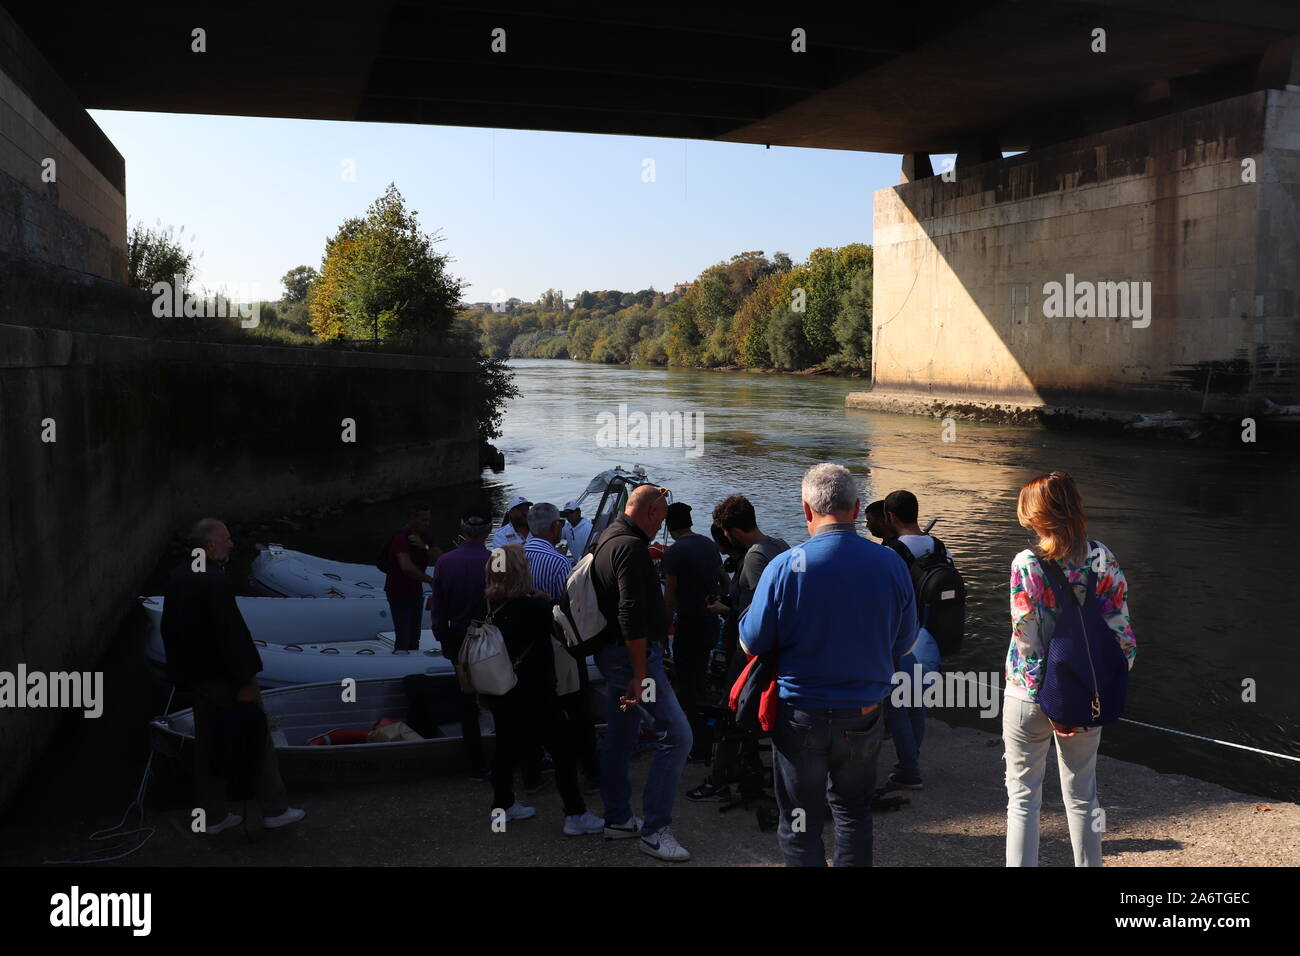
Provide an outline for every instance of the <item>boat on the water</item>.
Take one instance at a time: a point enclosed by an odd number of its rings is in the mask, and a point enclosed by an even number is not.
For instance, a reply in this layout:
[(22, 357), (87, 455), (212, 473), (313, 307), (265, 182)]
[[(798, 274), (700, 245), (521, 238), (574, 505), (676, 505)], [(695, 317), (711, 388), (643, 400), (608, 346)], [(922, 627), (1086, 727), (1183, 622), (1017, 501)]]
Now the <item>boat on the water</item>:
[[(592, 529), (587, 541), (586, 552), (591, 550), (600, 534), (605, 530), (613, 519), (623, 512), (629, 495), (637, 486), (650, 483), (643, 465), (636, 465), (629, 471), (619, 466), (603, 471), (595, 476), (575, 501), (578, 507), (589, 510)], [(575, 563), (584, 555), (572, 555)], [(595, 502), (593, 509), (591, 502)]]
[[(355, 702), (345, 702), (338, 682), (331, 681), (265, 691), (262, 698), (281, 773), (286, 779), (315, 782), (370, 781), (461, 768), (464, 761), (458, 682), (453, 673), (433, 677), (432, 692), (425, 700), (432, 704), (432, 712), (425, 711), (425, 722), (407, 719), (411, 703), (402, 678), (358, 680), (355, 690)], [(161, 755), (179, 757), (193, 748), (194, 722), (192, 707), (153, 718), (150, 722), (151, 745)], [(363, 743), (310, 744), (335, 731), (368, 731), (384, 718), (422, 724), (430, 735), (421, 739)], [(591, 702), (593, 714), (605, 713), (604, 680), (592, 668)], [(480, 728), (489, 747), (494, 730), (491, 713), (485, 706), (480, 712)], [(430, 716), (436, 729), (426, 726)]]
[[(278, 543), (260, 544), (255, 545), (258, 553), (251, 564), (248, 578), (250, 589), (261, 595), (271, 597), (345, 598), (375, 599), (386, 604), (385, 585), (386, 575), (374, 566), (335, 561), (287, 548)], [(426, 611), (425, 626), (429, 622)], [(434, 572), (431, 567), (428, 572), (432, 576)]]
[[(442, 657), (440, 646), (429, 629), (421, 631), (420, 650), (394, 652), (395, 638), (387, 602), (237, 596), (236, 600), (265, 665), (257, 677), (261, 687), (282, 687), (316, 682), (352, 679), (400, 678), (409, 674), (441, 675), (454, 672), (453, 664)], [(152, 674), (165, 680), (165, 652), (160, 628), (165, 599), (160, 596), (140, 598), (148, 620), (146, 656)]]

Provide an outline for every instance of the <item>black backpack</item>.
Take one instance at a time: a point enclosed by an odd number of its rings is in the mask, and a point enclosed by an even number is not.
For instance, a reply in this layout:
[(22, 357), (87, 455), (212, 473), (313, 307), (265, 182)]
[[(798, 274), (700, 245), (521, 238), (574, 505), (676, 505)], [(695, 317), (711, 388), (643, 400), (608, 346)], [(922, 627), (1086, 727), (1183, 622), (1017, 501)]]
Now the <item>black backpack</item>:
[(934, 637), (941, 654), (946, 655), (959, 649), (964, 636), (966, 590), (963, 578), (953, 565), (941, 540), (931, 535), (935, 549), (917, 559), (909, 548), (896, 538), (886, 542), (907, 563), (915, 590), (919, 623)]

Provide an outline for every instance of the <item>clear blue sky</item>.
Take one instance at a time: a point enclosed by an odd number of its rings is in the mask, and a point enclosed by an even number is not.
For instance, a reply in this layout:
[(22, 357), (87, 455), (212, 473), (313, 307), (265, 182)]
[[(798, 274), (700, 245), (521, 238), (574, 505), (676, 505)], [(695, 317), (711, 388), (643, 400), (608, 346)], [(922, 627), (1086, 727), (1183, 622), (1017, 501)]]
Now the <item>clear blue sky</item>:
[[(279, 279), (290, 268), (304, 263), (319, 268), (325, 241), (345, 218), (362, 214), (392, 180), (427, 231), (441, 230), (442, 249), (455, 259), (450, 271), (466, 280), (465, 301), (487, 301), (512, 296), (530, 301), (550, 286), (571, 296), (582, 289), (664, 289), (744, 250), (787, 251), (797, 262), (817, 247), (871, 241), (872, 191), (897, 183), (899, 156), (680, 140), (426, 126), (97, 111), (91, 114), (127, 161), (127, 218), (184, 227), (197, 259), (199, 285), (229, 289), (238, 297), (279, 298)], [(643, 160), (654, 159), (655, 182), (643, 182)], [(355, 161), (355, 182), (343, 179), (344, 160)], [(256, 291), (252, 297), (238, 294), (238, 284)]]

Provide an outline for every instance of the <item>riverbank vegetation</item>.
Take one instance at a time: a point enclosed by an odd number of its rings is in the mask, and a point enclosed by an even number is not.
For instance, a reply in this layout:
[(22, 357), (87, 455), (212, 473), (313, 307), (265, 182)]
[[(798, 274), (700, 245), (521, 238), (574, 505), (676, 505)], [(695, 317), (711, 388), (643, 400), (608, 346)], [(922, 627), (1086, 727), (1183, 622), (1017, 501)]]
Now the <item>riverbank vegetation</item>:
[[(186, 247), (182, 231), (135, 225), (128, 238), (129, 285), (155, 296), (155, 283), (181, 284), (177, 299), (202, 299), (221, 307), (196, 309), (197, 315), (156, 317), (153, 333), (207, 341), (239, 341), (255, 344), (378, 351), (468, 359), (478, 364), (477, 423), (482, 446), (499, 436), (505, 403), (518, 393), (505, 360), (484, 350), (479, 329), (456, 313), (463, 282), (449, 272), (450, 256), (435, 249), (442, 237), (422, 230), (415, 210), (408, 211), (400, 191), (392, 184), (360, 217), (346, 219), (326, 243), (320, 269), (302, 264), (289, 270), (281, 279), (285, 291), (280, 300), (234, 303), (222, 293), (209, 293), (193, 282), (194, 252)], [(255, 315), (255, 325), (245, 325)]]
[(707, 367), (735, 367), (789, 371), (822, 369), (845, 374), (866, 374), (870, 370), (872, 251), (868, 245), (852, 244), (841, 247), (815, 249), (804, 263), (795, 263), (784, 253), (743, 252), (704, 270), (694, 281), (665, 294), (650, 288), (635, 292), (585, 291), (569, 300), (549, 288), (535, 303), (513, 301), (488, 308), (462, 312), (462, 317), (477, 330), (489, 355), (505, 358), (568, 358), (598, 362)]

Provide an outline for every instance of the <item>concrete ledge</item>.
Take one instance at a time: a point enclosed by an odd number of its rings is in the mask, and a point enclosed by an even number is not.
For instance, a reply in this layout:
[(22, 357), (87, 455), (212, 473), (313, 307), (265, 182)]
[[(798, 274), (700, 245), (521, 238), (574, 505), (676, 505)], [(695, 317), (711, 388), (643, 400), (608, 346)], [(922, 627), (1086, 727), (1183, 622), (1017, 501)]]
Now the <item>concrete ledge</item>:
[(1078, 406), (1067, 406), (1011, 399), (990, 399), (893, 390), (850, 392), (845, 398), (845, 407), (900, 414), (1032, 427), (1111, 431), (1185, 438), (1199, 438), (1211, 422), (1203, 417), (1182, 415), (1171, 411), (1157, 413)]

